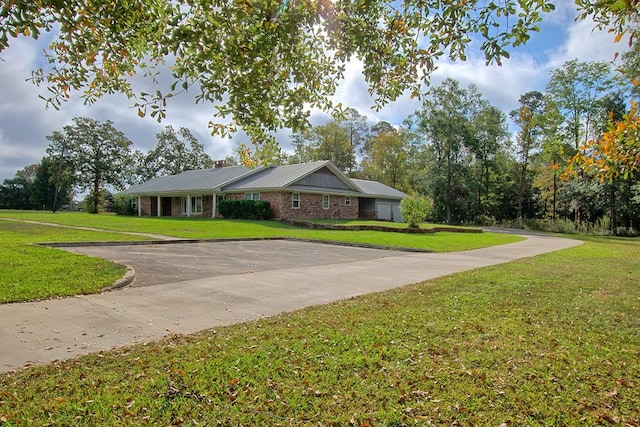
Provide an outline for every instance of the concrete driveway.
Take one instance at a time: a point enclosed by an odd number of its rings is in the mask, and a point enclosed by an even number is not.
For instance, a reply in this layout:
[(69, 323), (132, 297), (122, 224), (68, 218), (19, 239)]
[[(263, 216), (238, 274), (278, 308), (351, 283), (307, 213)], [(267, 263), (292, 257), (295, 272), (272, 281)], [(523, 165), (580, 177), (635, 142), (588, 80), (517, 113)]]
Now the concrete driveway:
[(27, 366), (157, 339), (170, 334), (186, 334), (209, 328), (261, 318), (279, 313), (406, 285), (457, 272), (506, 262), (579, 245), (579, 241), (545, 236), (527, 235), (527, 240), (513, 244), (456, 253), (417, 253), (353, 247), (285, 240), (212, 243), (176, 243), (157, 245), (97, 246), (70, 249), (131, 265), (137, 272), (133, 286), (101, 294), (35, 302), (0, 305), (0, 371), (9, 371)]

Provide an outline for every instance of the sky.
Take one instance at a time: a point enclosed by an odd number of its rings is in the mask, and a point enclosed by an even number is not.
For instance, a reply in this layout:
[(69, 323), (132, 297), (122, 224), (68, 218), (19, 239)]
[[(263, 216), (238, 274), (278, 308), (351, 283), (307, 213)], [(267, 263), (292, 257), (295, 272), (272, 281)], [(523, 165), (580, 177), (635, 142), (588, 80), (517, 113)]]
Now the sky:
[[(231, 139), (212, 137), (207, 127), (208, 122), (213, 119), (211, 106), (193, 103), (193, 97), (184, 96), (172, 100), (167, 111), (167, 118), (160, 123), (151, 117), (139, 118), (131, 102), (121, 95), (106, 96), (94, 104), (87, 106), (77, 97), (62, 105), (61, 110), (45, 109), (45, 102), (37, 96), (45, 91), (27, 80), (43, 59), (41, 50), (44, 40), (18, 39), (10, 40), (10, 47), (0, 54), (0, 181), (14, 177), (17, 171), (41, 160), (49, 143), (46, 137), (72, 123), (73, 117), (89, 117), (102, 122), (109, 120), (133, 142), (133, 148), (145, 152), (157, 145), (156, 134), (168, 126), (189, 128), (204, 146), (207, 153), (215, 160), (234, 154), (239, 144), (250, 142), (241, 131)], [(575, 21), (576, 12), (571, 0), (559, 0), (555, 11), (545, 17), (540, 33), (534, 33), (527, 45), (510, 50), (511, 58), (503, 61), (502, 66), (486, 66), (482, 51), (468, 52), (468, 61), (462, 62), (440, 61), (431, 79), (432, 85), (437, 85), (448, 77), (458, 80), (464, 86), (474, 83), (487, 100), (507, 114), (518, 107), (518, 100), (521, 95), (532, 90), (544, 91), (550, 72), (570, 60), (593, 61), (611, 61), (616, 51), (625, 48), (623, 43), (615, 44), (613, 34), (594, 30), (594, 24), (589, 21)], [(334, 101), (357, 110), (373, 124), (383, 120), (397, 125), (421, 107), (420, 102), (405, 95), (379, 111), (372, 110), (373, 101), (368, 94), (359, 62), (351, 62), (347, 67), (345, 78), (334, 96)], [(285, 151), (292, 151), (289, 141), (291, 131), (281, 130), (275, 136)], [(325, 124), (330, 118), (327, 114), (314, 110), (310, 120), (313, 125)]]

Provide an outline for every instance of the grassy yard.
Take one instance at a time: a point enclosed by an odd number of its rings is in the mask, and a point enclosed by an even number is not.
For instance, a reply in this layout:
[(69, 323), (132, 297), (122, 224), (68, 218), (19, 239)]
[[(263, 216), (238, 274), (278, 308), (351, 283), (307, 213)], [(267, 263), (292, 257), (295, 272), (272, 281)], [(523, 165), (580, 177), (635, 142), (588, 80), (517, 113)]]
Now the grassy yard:
[(474, 234), (442, 232), (428, 235), (411, 235), (396, 233), (384, 233), (371, 231), (321, 230), (312, 230), (290, 226), (279, 221), (249, 221), (203, 218), (137, 217), (110, 215), (94, 215), (83, 213), (58, 213), (30, 211), (0, 211), (0, 217), (30, 220), (74, 226), (79, 226), (118, 231), (150, 233), (185, 238), (205, 239), (210, 238), (286, 237), (382, 245), (386, 246), (412, 248), (440, 252), (467, 250), (515, 242), (523, 239), (517, 236), (491, 233)]
[(285, 314), (276, 317), (28, 369), (0, 377), (0, 422), (4, 425), (229, 425), (399, 426), (410, 425), (640, 425), (640, 240), (589, 238), (579, 247), (497, 266), (457, 274), (432, 281)]
[(65, 242), (142, 240), (140, 237), (108, 232), (96, 232), (40, 225), (13, 221), (0, 220), (0, 303), (40, 299), (70, 295), (96, 292), (122, 277), (125, 271), (124, 267), (108, 261), (70, 253), (62, 250), (33, 245), (36, 242)]
[[(124, 240), (140, 240), (145, 238), (126, 234), (121, 232), (139, 232), (189, 238), (295, 237), (308, 239), (338, 241), (394, 247), (404, 247), (435, 251), (456, 251), (509, 243), (522, 239), (516, 236), (487, 233), (478, 234), (442, 233), (423, 235), (410, 235), (369, 231), (340, 231), (310, 230), (293, 227), (277, 221), (242, 221), (184, 218), (144, 218), (109, 215), (94, 215), (83, 213), (59, 213), (24, 211), (0, 211), (0, 303), (14, 302), (96, 292), (120, 278), (124, 272), (124, 267), (106, 261), (44, 247), (32, 246), (33, 242), (63, 242)], [(89, 227), (110, 231), (98, 232), (4, 220), (2, 217), (77, 227)]]

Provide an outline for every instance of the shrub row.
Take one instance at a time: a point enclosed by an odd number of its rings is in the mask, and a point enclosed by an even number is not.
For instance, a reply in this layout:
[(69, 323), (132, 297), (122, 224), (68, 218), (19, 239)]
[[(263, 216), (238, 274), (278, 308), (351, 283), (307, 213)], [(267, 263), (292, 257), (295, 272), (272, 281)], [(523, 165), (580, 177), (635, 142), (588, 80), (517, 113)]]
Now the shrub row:
[(267, 219), (271, 217), (270, 203), (266, 201), (254, 200), (221, 200), (218, 204), (218, 213), (225, 218), (232, 219), (250, 219), (254, 220), (259, 219)]

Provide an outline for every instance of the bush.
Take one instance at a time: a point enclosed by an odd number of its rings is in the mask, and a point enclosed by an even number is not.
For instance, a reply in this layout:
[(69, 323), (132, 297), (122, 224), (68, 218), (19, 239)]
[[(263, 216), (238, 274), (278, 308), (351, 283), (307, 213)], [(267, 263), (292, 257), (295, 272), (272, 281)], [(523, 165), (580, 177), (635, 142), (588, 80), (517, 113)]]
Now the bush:
[(127, 195), (119, 194), (113, 195), (113, 210), (119, 215), (134, 215), (138, 213), (134, 207), (133, 203), (135, 198), (131, 196)]
[(271, 214), (270, 205), (268, 201), (252, 200), (222, 200), (217, 204), (218, 213), (225, 218), (234, 219), (265, 219), (270, 218)]
[(400, 204), (400, 211), (405, 221), (410, 228), (418, 228), (420, 223), (424, 222), (429, 215), (433, 205), (433, 201), (425, 196), (410, 196), (403, 199)]

